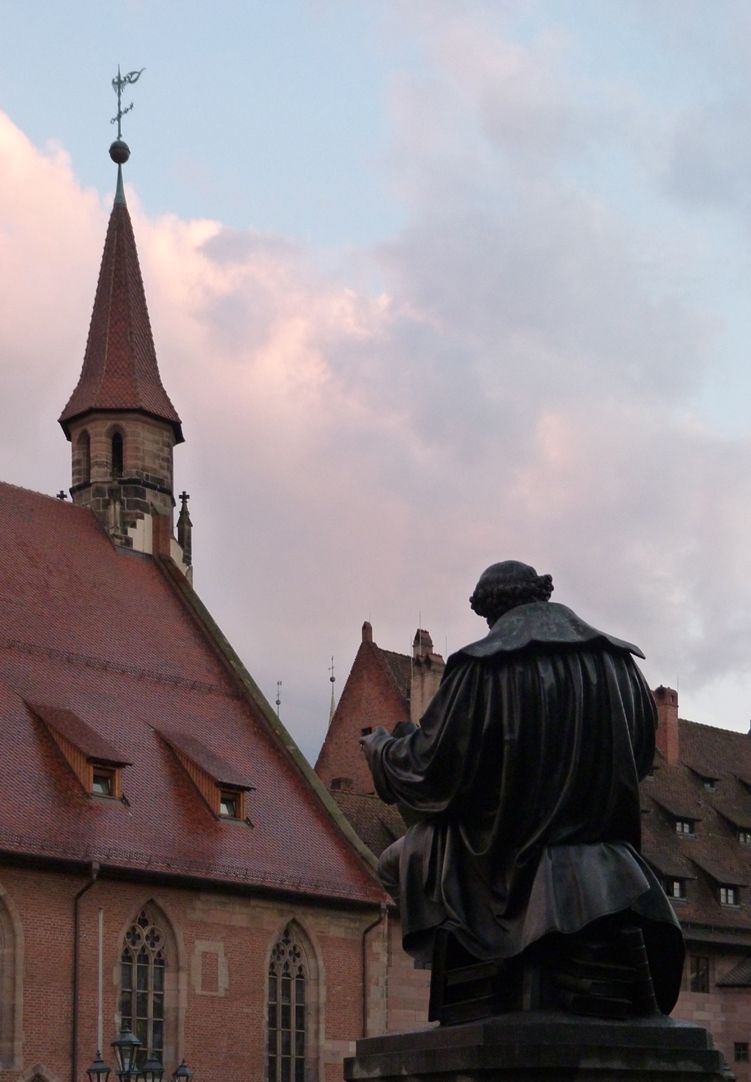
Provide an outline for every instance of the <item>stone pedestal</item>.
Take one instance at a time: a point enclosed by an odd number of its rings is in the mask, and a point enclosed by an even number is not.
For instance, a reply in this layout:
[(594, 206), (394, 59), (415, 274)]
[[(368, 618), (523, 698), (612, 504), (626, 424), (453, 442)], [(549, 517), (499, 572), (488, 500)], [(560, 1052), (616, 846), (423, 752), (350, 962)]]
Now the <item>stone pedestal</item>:
[(476, 1022), (358, 1040), (355, 1056), (344, 1061), (344, 1077), (347, 1082), (539, 1082), (700, 1082), (727, 1082), (734, 1078), (704, 1028), (660, 1017), (625, 1021), (604, 1021), (552, 1012), (513, 1012)]

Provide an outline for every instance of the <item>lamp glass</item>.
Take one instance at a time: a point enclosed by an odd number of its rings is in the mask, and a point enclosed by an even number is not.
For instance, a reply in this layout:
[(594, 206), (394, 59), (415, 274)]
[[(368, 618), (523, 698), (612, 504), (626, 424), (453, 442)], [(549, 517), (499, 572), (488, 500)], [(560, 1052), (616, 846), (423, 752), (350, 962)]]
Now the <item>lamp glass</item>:
[(122, 1078), (126, 1078), (135, 1073), (137, 1054), (141, 1046), (141, 1042), (136, 1036), (132, 1034), (128, 1026), (124, 1023), (118, 1038), (112, 1042), (117, 1061), (117, 1073)]

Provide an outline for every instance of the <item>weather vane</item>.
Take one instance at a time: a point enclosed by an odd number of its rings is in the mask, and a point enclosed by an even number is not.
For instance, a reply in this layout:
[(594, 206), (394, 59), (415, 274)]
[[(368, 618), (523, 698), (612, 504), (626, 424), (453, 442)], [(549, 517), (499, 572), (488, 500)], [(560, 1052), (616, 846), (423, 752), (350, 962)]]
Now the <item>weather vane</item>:
[(118, 98), (118, 110), (116, 116), (110, 119), (112, 124), (117, 123), (117, 139), (121, 140), (121, 120), (124, 115), (133, 109), (133, 102), (123, 108), (121, 102), (122, 91), (124, 86), (135, 83), (145, 69), (144, 68), (121, 75), (119, 65), (117, 78), (112, 79), (112, 86)]

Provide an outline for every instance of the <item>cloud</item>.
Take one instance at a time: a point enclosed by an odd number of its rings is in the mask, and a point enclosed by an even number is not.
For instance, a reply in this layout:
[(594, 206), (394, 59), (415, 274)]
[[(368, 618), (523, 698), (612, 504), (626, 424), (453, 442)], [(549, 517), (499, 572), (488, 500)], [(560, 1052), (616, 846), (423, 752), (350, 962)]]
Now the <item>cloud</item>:
[[(388, 168), (409, 218), (403, 229), (373, 250), (353, 253), (352, 273), (324, 273), (309, 252), (281, 237), (228, 228), (219, 221), (150, 217), (128, 189), (163, 379), (182, 417), (187, 441), (176, 453), (176, 483), (192, 493), (197, 587), (270, 699), (282, 679), (282, 711), (308, 754), (314, 756), (327, 719), (329, 656), (335, 654), (340, 687), (367, 618), (384, 647), (407, 650), (419, 618), (441, 651), (483, 634), (465, 602), (482, 567), (502, 557), (527, 559), (555, 576), (556, 599), (573, 604), (586, 618), (644, 646), (652, 683), (681, 681), (682, 698), (736, 677), (751, 645), (751, 589), (746, 572), (749, 517), (748, 440), (715, 432), (701, 412), (701, 395), (717, 354), (723, 316), (686, 271), (686, 251), (699, 261), (701, 246), (683, 219), (661, 221), (660, 233), (615, 192), (578, 177), (571, 162), (595, 159), (603, 140), (620, 148), (660, 206), (662, 177), (631, 152), (650, 146), (652, 134), (638, 91), (604, 84), (593, 103), (591, 77), (572, 71), (569, 37), (556, 29), (521, 41), (491, 11), (435, 4), (421, 9), (422, 69), (393, 78), (388, 96), (393, 139)], [(79, 372), (109, 203), (81, 188), (61, 150), (33, 148), (7, 118), (0, 119), (0, 273), (6, 310), (1, 325), (7, 424), (0, 436), (1, 476), (49, 491), (66, 484), (67, 446), (53, 423)], [(623, 138), (606, 122), (629, 114)], [(377, 292), (356, 285), (363, 267)]]

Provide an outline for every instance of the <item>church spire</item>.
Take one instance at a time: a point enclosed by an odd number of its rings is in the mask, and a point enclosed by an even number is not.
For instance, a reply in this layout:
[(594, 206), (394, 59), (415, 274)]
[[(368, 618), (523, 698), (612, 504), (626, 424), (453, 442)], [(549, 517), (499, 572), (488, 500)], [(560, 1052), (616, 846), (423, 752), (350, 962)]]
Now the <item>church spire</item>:
[(122, 183), (122, 167), (131, 154), (126, 142), (117, 139), (110, 148), (110, 156), (118, 168), (117, 188), (107, 232), (83, 365), (78, 383), (60, 417), (60, 422), (67, 437), (71, 439), (71, 426), (77, 420), (95, 411), (138, 411), (164, 421), (172, 427), (176, 444), (183, 441), (180, 419), (161, 382), (133, 230)]
[(91, 508), (118, 544), (150, 552), (170, 549), (167, 539), (172, 537), (174, 500), (172, 454), (174, 445), (183, 441), (181, 421), (161, 382), (134, 235), (123, 186), (122, 169), (131, 152), (121, 137), (121, 119), (133, 106), (121, 107), (122, 86), (135, 82), (142, 72), (131, 72), (122, 77), (118, 68), (118, 77), (111, 82), (118, 96), (118, 136), (108, 151), (117, 168), (117, 185), (106, 237), (82, 370), (76, 386), (58, 421), (72, 445), (72, 498), (75, 503)]

